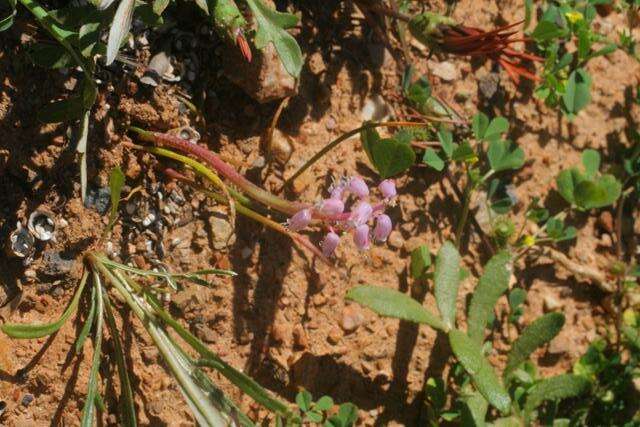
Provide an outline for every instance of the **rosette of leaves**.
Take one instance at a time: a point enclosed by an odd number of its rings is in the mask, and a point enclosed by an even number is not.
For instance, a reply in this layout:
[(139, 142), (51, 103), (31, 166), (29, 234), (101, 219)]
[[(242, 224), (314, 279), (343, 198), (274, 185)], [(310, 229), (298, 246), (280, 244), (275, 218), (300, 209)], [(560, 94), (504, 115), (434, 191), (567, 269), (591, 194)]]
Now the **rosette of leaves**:
[(621, 194), (622, 188), (622, 184), (612, 174), (602, 174), (599, 172), (601, 161), (600, 155), (596, 150), (587, 149), (582, 154), (583, 171), (575, 167), (563, 171), (559, 174), (556, 180), (558, 191), (563, 198), (572, 206), (581, 210), (588, 210), (597, 208), (601, 208), (612, 205), (617, 201)]
[(491, 350), (491, 341), (485, 341), (487, 326), (490, 330), (494, 319), (494, 308), (499, 298), (508, 290), (511, 273), (512, 256), (506, 251), (499, 252), (488, 261), (472, 295), (466, 313), (466, 331), (458, 325), (458, 290), (461, 279), (465, 274), (460, 265), (461, 257), (452, 242), (445, 242), (438, 252), (433, 270), (429, 272), (432, 260), (425, 246), (417, 248), (411, 258), (411, 276), (418, 281), (433, 278), (433, 287), (438, 313), (429, 310), (420, 303), (404, 293), (388, 288), (367, 285), (354, 287), (347, 292), (347, 298), (369, 308), (380, 315), (426, 325), (447, 336), (453, 353), (457, 361), (452, 370), (452, 375), (459, 378), (454, 382), (457, 386), (457, 396), (451, 406), (447, 407), (445, 380), (430, 378), (425, 387), (430, 425), (439, 425), (444, 422), (459, 421), (466, 425), (484, 425), (488, 417), (496, 417), (489, 414), (489, 405), (495, 408), (504, 417), (495, 419), (495, 425), (518, 425), (529, 424), (537, 415), (536, 409), (548, 401), (557, 401), (584, 393), (589, 387), (589, 382), (572, 374), (540, 379), (531, 378), (527, 387), (516, 387), (518, 377), (526, 377), (526, 366), (532, 353), (555, 337), (564, 324), (564, 316), (560, 313), (548, 313), (527, 326), (511, 346), (505, 371), (501, 377), (486, 357)]
[[(543, 2), (540, 18), (530, 35), (544, 55), (545, 61), (543, 80), (535, 92), (537, 97), (544, 100), (547, 105), (560, 108), (570, 120), (590, 102), (591, 77), (583, 66), (591, 59), (611, 53), (617, 49), (617, 45), (609, 41), (593, 29), (593, 21), (597, 14), (596, 5), (609, 2), (606, 0), (590, 0), (586, 1), (568, 0)], [(533, 1), (527, 0), (527, 22), (534, 12)], [(568, 43), (575, 43), (577, 49), (569, 51), (566, 47)]]

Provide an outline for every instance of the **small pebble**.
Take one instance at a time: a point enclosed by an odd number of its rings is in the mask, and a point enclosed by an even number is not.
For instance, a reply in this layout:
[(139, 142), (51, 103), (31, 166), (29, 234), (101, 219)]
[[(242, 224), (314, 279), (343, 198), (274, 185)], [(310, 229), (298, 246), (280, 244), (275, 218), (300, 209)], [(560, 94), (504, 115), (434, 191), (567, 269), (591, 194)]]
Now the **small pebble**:
[(598, 226), (604, 231), (610, 234), (614, 232), (614, 221), (613, 216), (610, 211), (603, 211), (599, 216), (597, 222)]
[(560, 310), (563, 306), (563, 304), (555, 297), (551, 295), (545, 295), (543, 301), (544, 308), (545, 312), (550, 312)]
[(327, 338), (328, 342), (335, 345), (339, 343), (342, 336), (342, 334), (339, 329), (335, 328), (332, 328), (329, 332)]
[(355, 331), (358, 327), (364, 323), (365, 319), (363, 314), (359, 307), (352, 305), (344, 308), (342, 315), (341, 324), (342, 329), (347, 333)]
[(399, 231), (395, 230), (390, 233), (388, 240), (389, 245), (394, 248), (398, 249), (402, 247), (404, 243), (404, 240), (401, 233)]
[(26, 407), (30, 405), (33, 401), (34, 400), (34, 396), (31, 394), (25, 394), (23, 398), (22, 399), (21, 404)]

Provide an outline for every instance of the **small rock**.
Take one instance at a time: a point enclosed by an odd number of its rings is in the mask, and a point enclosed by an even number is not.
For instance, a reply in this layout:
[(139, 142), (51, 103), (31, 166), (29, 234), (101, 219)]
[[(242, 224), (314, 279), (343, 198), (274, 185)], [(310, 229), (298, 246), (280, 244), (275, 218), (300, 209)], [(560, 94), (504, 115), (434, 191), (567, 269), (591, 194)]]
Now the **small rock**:
[(226, 218), (226, 215), (220, 212), (212, 212), (212, 213), (208, 220), (210, 227), (211, 237), (213, 248), (219, 250), (224, 249), (233, 244), (236, 239), (233, 228)]
[(252, 166), (253, 168), (257, 168), (259, 169), (263, 168), (266, 164), (266, 160), (264, 156), (259, 156), (253, 161)]
[(379, 95), (377, 94), (372, 97), (367, 99), (366, 100), (363, 107), (361, 111), (361, 117), (362, 121), (384, 121), (388, 117), (391, 112), (390, 108), (384, 99)]
[(271, 333), (271, 338), (272, 336), (273, 341), (279, 344), (286, 342), (290, 334), (289, 328), (287, 325), (280, 322), (276, 322), (273, 326)]
[(335, 129), (337, 125), (337, 121), (336, 120), (333, 116), (329, 116), (326, 121), (325, 124), (326, 129), (330, 131)]
[(22, 399), (21, 404), (26, 407), (30, 405), (33, 401), (34, 400), (34, 396), (31, 394), (25, 394), (23, 398)]
[(309, 346), (309, 341), (306, 333), (302, 325), (298, 324), (294, 328), (293, 332), (294, 346), (301, 349), (305, 349)]
[(434, 75), (445, 81), (452, 81), (460, 78), (460, 74), (458, 70), (453, 63), (447, 61), (435, 63), (431, 66), (431, 70)]
[(110, 189), (107, 187), (96, 188), (94, 187), (88, 189), (84, 203), (85, 207), (94, 209), (102, 215), (104, 215), (108, 210), (110, 203)]
[(319, 293), (315, 295), (314, 295), (312, 299), (314, 306), (319, 307), (327, 303), (327, 297), (320, 293)]
[(390, 233), (388, 240), (390, 246), (397, 249), (401, 248), (404, 244), (404, 239), (399, 231), (395, 230)]
[(296, 80), (285, 69), (272, 43), (268, 43), (263, 50), (254, 50), (254, 59), (249, 64), (235, 47), (226, 50), (222, 56), (224, 73), (228, 79), (245, 91), (248, 95), (260, 103), (264, 103), (292, 96), (297, 93)]
[(545, 312), (549, 312), (556, 311), (560, 310), (563, 306), (563, 304), (557, 299), (554, 296), (550, 295), (545, 295), (543, 301), (544, 308)]
[(284, 165), (288, 162), (290, 158), (292, 153), (292, 149), (291, 138), (283, 133), (279, 129), (274, 129), (271, 142), (271, 147), (272, 153), (274, 157), (280, 164)]
[(344, 331), (348, 333), (355, 331), (359, 326), (363, 324), (365, 320), (364, 316), (362, 312), (358, 307), (354, 305), (349, 306), (345, 307), (342, 313), (341, 326)]
[(500, 78), (498, 73), (489, 73), (482, 76), (478, 78), (478, 86), (481, 93), (485, 98), (490, 99), (497, 93)]
[(603, 211), (599, 216), (597, 222), (598, 226), (604, 231), (610, 234), (614, 232), (614, 221), (613, 216), (610, 211)]
[(204, 324), (200, 323), (195, 328), (196, 335), (206, 343), (214, 343), (219, 341), (219, 334), (215, 332), (212, 328), (209, 327)]
[(327, 338), (328, 342), (335, 345), (339, 343), (342, 336), (342, 334), (340, 330), (334, 327), (329, 332)]
[(43, 254), (43, 259), (45, 264), (44, 268), (44, 272), (48, 275), (53, 276), (57, 276), (66, 274), (70, 272), (74, 265), (74, 259), (66, 259), (62, 258), (59, 252), (51, 251), (45, 251)]
[(548, 353), (553, 354), (561, 354), (569, 352), (571, 348), (572, 344), (566, 337), (559, 335), (554, 338), (549, 344), (547, 349)]
[(613, 244), (613, 240), (611, 235), (607, 233), (603, 233), (601, 236), (601, 242), (600, 242), (603, 247), (611, 247)]

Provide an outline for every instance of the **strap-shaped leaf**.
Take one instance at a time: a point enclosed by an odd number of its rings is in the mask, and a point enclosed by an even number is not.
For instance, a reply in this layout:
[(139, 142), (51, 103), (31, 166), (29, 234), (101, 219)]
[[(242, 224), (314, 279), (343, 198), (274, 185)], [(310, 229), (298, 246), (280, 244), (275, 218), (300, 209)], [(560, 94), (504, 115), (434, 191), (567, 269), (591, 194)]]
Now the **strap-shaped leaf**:
[(458, 360), (471, 377), (476, 388), (488, 402), (499, 410), (504, 413), (508, 412), (511, 404), (510, 398), (489, 362), (483, 357), (481, 346), (472, 341), (464, 332), (454, 329), (449, 332), (449, 339), (452, 350)]
[(590, 382), (585, 376), (570, 374), (564, 374), (545, 379), (535, 384), (529, 391), (525, 405), (525, 414), (529, 413), (545, 401), (552, 400), (559, 400), (577, 396), (588, 390), (590, 386)]
[(456, 302), (458, 291), (460, 276), (460, 256), (456, 248), (451, 242), (447, 241), (442, 246), (437, 256), (434, 277), (434, 291), (437, 305), (446, 328), (449, 329), (454, 328), (456, 315)]
[(120, 47), (128, 35), (131, 26), (135, 4), (135, 0), (120, 0), (114, 16), (112, 22), (108, 37), (106, 57), (106, 65), (110, 65), (115, 59)]
[(423, 323), (440, 330), (444, 329), (442, 322), (438, 317), (427, 310), (419, 303), (407, 295), (392, 289), (380, 287), (363, 285), (352, 288), (347, 293), (346, 298), (365, 306), (382, 316), (397, 318), (410, 321), (417, 323)]
[(508, 356), (507, 365), (504, 372), (505, 378), (522, 363), (528, 359), (535, 350), (551, 340), (557, 335), (564, 325), (565, 319), (564, 314), (555, 312), (546, 314), (537, 319), (522, 331), (522, 333), (514, 343)]
[(505, 251), (501, 251), (491, 258), (485, 267), (484, 273), (480, 279), (471, 299), (468, 316), (468, 333), (472, 340), (479, 344), (483, 341), (484, 335), (484, 329), (498, 299), (508, 288), (511, 271), (510, 261), (511, 257), (509, 253)]
[(483, 427), (486, 425), (485, 420), (488, 409), (488, 402), (479, 392), (473, 392), (473, 393), (461, 399), (463, 403), (461, 410), (461, 423), (462, 427)]
[(59, 330), (73, 313), (76, 311), (81, 295), (86, 283), (88, 275), (86, 272), (82, 278), (77, 290), (71, 302), (61, 316), (58, 321), (47, 324), (21, 324), (9, 323), (1, 325), (0, 329), (11, 338), (26, 339), (38, 338), (53, 334)]

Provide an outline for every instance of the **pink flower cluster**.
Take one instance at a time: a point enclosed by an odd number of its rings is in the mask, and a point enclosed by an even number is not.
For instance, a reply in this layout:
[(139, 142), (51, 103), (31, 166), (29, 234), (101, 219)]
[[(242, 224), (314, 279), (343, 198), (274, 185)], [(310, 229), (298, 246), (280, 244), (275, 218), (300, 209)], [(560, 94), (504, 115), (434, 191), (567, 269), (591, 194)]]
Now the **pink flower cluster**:
[[(370, 248), (371, 238), (378, 242), (386, 241), (392, 229), (392, 222), (389, 216), (384, 213), (387, 206), (395, 201), (396, 193), (395, 183), (388, 179), (381, 182), (377, 187), (383, 200), (373, 205), (369, 202), (370, 189), (361, 177), (342, 178), (330, 188), (330, 197), (323, 200), (314, 206), (302, 209), (292, 216), (286, 224), (291, 231), (299, 231), (305, 228), (315, 219), (319, 220), (327, 225), (328, 231), (321, 243), (321, 248), (324, 255), (328, 257), (334, 253), (340, 241), (340, 234), (352, 233), (355, 245), (361, 250)], [(345, 211), (346, 205), (350, 205), (350, 211)], [(375, 223), (371, 232), (371, 222)]]

